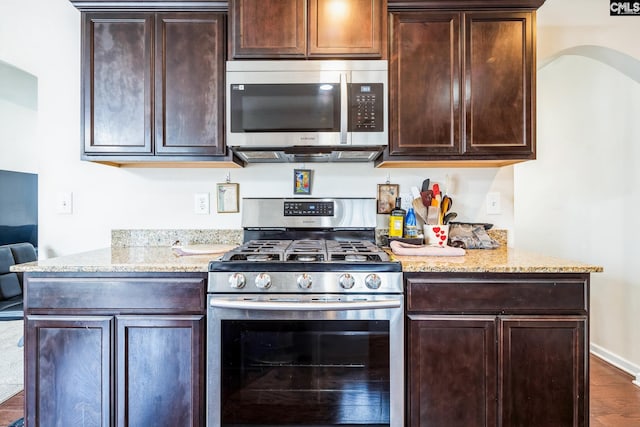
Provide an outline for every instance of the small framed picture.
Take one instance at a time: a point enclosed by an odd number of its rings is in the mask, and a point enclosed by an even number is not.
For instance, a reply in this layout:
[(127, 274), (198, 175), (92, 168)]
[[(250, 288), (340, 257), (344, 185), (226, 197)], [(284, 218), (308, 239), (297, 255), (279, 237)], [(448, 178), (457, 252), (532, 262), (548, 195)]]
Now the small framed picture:
[(234, 213), (239, 212), (239, 184), (235, 183), (218, 183), (217, 186), (216, 196), (217, 202), (217, 213)]
[(312, 170), (308, 169), (294, 169), (293, 186), (293, 194), (304, 194), (308, 195), (311, 194), (312, 174)]
[(388, 214), (394, 209), (395, 205), (395, 200), (399, 195), (399, 184), (378, 184), (377, 211), (378, 214)]

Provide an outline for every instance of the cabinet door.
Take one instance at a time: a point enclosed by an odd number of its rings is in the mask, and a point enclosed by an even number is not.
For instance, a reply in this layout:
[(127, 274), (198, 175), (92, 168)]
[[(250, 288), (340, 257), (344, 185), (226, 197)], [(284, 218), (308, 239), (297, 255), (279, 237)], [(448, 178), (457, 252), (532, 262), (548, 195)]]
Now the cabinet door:
[(230, 34), (230, 56), (235, 59), (244, 58), (283, 58), (292, 57), (304, 58), (307, 50), (306, 39), (307, 30), (306, 19), (306, 0), (231, 0), (229, 10), (231, 23)]
[(26, 316), (25, 368), (26, 388), (26, 425), (33, 426), (103, 427), (111, 425), (110, 350), (112, 317), (108, 316), (59, 317), (53, 316)]
[(499, 387), (499, 409), (503, 426), (575, 426), (575, 427), (588, 425), (588, 360), (586, 336), (587, 326), (587, 318), (582, 316), (550, 317), (539, 316), (534, 318), (504, 317), (500, 320), (501, 342), (499, 353), (501, 368)]
[(91, 154), (129, 153), (134, 154), (152, 154), (152, 116), (151, 106), (153, 82), (152, 69), (152, 47), (153, 15), (142, 13), (90, 13), (83, 16), (83, 130), (84, 152)]
[(435, 316), (409, 315), (407, 343), (408, 363), (408, 417), (410, 427), (445, 426), (496, 426), (496, 319), (492, 316)]
[(384, 49), (386, 42), (386, 0), (350, 0), (337, 2), (333, 0), (309, 0), (309, 42), (308, 53), (310, 57), (318, 57), (329, 56), (338, 57), (342, 56), (349, 57), (380, 58), (384, 56)]
[(204, 316), (116, 316), (116, 350), (117, 376), (116, 385), (117, 407), (116, 412), (117, 426), (196, 427), (204, 425), (204, 326)]
[(466, 39), (465, 78), (466, 143), (465, 152), (471, 155), (513, 155), (533, 158), (535, 125), (534, 120), (535, 103), (534, 66), (534, 19), (532, 13), (518, 12), (498, 12), (474, 12), (465, 14), (465, 35)]
[(461, 80), (460, 13), (426, 13), (409, 12), (392, 14), (391, 35), (390, 76), (390, 140), (389, 151), (392, 156), (461, 155)]
[(223, 114), (224, 72), (224, 15), (207, 13), (193, 14), (158, 14), (156, 25), (156, 68), (155, 113), (156, 121), (155, 150), (156, 154), (217, 155), (225, 155)]

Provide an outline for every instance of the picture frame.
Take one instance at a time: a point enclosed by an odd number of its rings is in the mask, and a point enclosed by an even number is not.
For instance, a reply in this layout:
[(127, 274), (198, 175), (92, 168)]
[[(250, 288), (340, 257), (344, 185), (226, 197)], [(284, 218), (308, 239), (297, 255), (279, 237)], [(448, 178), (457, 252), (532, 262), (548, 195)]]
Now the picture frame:
[(235, 213), (239, 212), (239, 183), (227, 183), (218, 183), (216, 191), (217, 209), (217, 213)]
[(293, 191), (294, 195), (310, 195), (312, 186), (312, 170), (308, 169), (294, 169), (293, 174)]
[(383, 184), (378, 184), (377, 203), (377, 214), (389, 214), (395, 207), (395, 200), (399, 195), (399, 184), (392, 184), (387, 183)]

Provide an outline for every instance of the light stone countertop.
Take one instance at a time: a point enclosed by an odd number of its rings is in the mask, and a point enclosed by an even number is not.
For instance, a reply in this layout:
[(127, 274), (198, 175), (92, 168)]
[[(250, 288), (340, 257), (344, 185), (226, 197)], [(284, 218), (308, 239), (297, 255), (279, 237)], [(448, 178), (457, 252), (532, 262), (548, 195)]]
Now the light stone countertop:
[(200, 255), (178, 256), (172, 251), (171, 247), (162, 246), (154, 247), (131, 247), (118, 247), (106, 248), (72, 255), (64, 256), (22, 264), (12, 266), (12, 271), (23, 272), (152, 272), (207, 272), (209, 262), (220, 255)]
[(496, 249), (485, 249), (467, 250), (464, 256), (447, 257), (433, 256), (399, 256), (393, 255), (393, 259), (401, 261), (403, 272), (447, 272), (470, 273), (584, 273), (603, 272), (603, 267), (548, 256), (517, 249), (502, 246)]
[[(177, 256), (168, 246), (132, 246), (128, 247), (113, 247), (13, 266), (11, 271), (32, 272), (202, 272), (207, 272), (209, 262), (217, 256), (205, 255)], [(400, 261), (404, 272), (517, 273), (582, 273), (603, 272), (602, 267), (542, 255), (503, 246), (492, 250), (467, 250), (466, 255), (457, 257), (393, 256), (394, 259)]]

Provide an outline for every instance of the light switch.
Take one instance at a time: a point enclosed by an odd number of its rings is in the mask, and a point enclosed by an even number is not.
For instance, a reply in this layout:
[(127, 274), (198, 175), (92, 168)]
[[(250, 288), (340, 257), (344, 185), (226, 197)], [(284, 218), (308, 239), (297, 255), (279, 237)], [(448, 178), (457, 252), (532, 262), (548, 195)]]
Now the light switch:
[(497, 215), (501, 214), (501, 193), (497, 192), (489, 192), (486, 197), (486, 209), (488, 215)]
[(210, 201), (208, 193), (196, 193), (194, 196), (194, 213), (197, 214), (205, 214), (203, 215), (209, 214), (210, 208), (209, 210)]
[(61, 192), (57, 194), (56, 207), (56, 212), (59, 214), (72, 214), (73, 210), (72, 203), (72, 192)]

